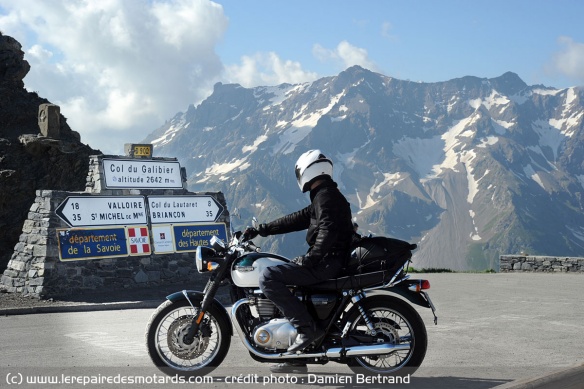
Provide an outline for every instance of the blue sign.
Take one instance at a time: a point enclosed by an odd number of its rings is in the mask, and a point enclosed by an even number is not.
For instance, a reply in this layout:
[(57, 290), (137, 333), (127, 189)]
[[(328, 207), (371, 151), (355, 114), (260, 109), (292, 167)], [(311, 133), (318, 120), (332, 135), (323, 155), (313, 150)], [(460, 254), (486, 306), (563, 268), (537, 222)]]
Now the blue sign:
[(195, 251), (198, 246), (210, 246), (210, 240), (214, 235), (227, 242), (227, 231), (225, 223), (217, 223), (215, 224), (187, 225), (173, 225), (176, 252), (180, 252)]
[(60, 261), (65, 261), (114, 257), (128, 256), (128, 250), (125, 229), (122, 227), (115, 228), (93, 229), (70, 229), (57, 230)]

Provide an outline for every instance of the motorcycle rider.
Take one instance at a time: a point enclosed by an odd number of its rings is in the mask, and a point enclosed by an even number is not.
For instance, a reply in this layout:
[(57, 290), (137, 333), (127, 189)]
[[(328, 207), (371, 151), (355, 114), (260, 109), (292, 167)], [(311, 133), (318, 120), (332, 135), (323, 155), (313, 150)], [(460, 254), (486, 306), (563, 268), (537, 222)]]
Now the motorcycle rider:
[[(249, 228), (245, 231), (250, 240), (258, 234), (264, 237), (271, 235), (282, 234), (296, 231), (307, 230), (306, 240), (309, 246), (308, 252), (304, 255), (294, 258), (290, 263), (266, 268), (260, 277), (260, 287), (265, 296), (273, 302), (289, 320), (298, 332), (295, 343), (286, 350), (291, 353), (299, 352), (314, 342), (319, 340), (325, 333), (318, 327), (302, 302), (292, 294), (287, 285), (305, 286), (318, 283), (337, 276), (349, 255), (350, 246), (353, 233), (353, 225), (349, 203), (338, 189), (337, 183), (333, 181), (333, 163), (319, 150), (310, 150), (301, 155), (295, 165), (295, 172), (299, 187), (303, 193), (310, 191), (311, 204), (303, 209), (277, 219), (269, 223), (261, 224), (257, 229)], [(306, 363), (288, 362), (271, 367), (272, 372), (306, 372)]]

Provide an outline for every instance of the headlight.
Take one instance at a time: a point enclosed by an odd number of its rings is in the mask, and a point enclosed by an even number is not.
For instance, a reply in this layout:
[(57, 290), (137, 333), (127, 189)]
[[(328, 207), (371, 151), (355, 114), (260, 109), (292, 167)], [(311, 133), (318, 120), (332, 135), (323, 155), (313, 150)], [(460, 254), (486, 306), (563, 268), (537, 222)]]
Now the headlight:
[(211, 248), (203, 246), (198, 246), (196, 250), (196, 255), (195, 262), (198, 272), (202, 273), (214, 270), (218, 267), (221, 262), (222, 257), (218, 256), (215, 250)]
[(195, 262), (197, 270), (200, 273), (202, 273), (203, 266), (202, 264), (203, 260), (202, 255), (203, 257), (202, 250), (202, 246), (198, 246), (196, 250), (196, 255)]

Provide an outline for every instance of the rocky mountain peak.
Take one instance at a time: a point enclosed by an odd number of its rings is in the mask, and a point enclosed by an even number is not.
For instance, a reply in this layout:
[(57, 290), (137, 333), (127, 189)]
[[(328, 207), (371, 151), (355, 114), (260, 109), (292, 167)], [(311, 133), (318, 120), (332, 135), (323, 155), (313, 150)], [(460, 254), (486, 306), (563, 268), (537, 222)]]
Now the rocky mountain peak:
[[(254, 215), (265, 222), (307, 205), (295, 184), (292, 170), (295, 160), (304, 150), (318, 148), (335, 161), (335, 178), (346, 195), (362, 232), (390, 236), (420, 244), (414, 258), (414, 267), (443, 267), (460, 270), (497, 268), (499, 255), (523, 251), (545, 255), (583, 256), (584, 242), (584, 179), (582, 173), (584, 154), (584, 108), (579, 88), (560, 89), (527, 85), (516, 73), (508, 72), (494, 78), (467, 76), (442, 82), (426, 83), (401, 80), (354, 66), (336, 75), (301, 84), (244, 88), (238, 85), (217, 85), (213, 94), (197, 107), (190, 107), (187, 114), (179, 114), (144, 140), (154, 143), (157, 155), (178, 157), (189, 173), (189, 189), (195, 191), (223, 191), (230, 207), (238, 209), (241, 220), (231, 221), (244, 227)], [(306, 247), (300, 235), (271, 237), (260, 243), (264, 249), (276, 251), (288, 256), (299, 255)]]
[(0, 88), (9, 88), (11, 87), (24, 88), (24, 84), (23, 80), (30, 69), (30, 65), (24, 58), (24, 53), (21, 44), (12, 37), (4, 35), (0, 32)]
[(23, 80), (30, 69), (30, 65), (25, 59), (20, 43), (11, 37), (0, 33), (0, 273), (4, 270), (13, 252), (29, 210), (35, 199), (37, 190), (53, 190), (84, 191), (89, 165), (89, 156), (102, 153), (82, 143), (79, 134), (70, 128), (65, 117), (59, 113), (59, 135), (57, 139), (41, 135), (39, 125), (39, 105), (51, 103), (34, 92), (29, 92), (25, 89)]

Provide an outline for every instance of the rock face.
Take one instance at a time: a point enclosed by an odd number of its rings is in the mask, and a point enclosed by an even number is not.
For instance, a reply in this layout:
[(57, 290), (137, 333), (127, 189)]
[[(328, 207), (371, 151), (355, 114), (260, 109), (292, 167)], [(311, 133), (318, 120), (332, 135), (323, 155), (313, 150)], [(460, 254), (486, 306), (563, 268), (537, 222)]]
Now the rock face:
[(46, 99), (39, 97), (37, 93), (29, 92), (25, 89), (23, 80), (31, 67), (25, 59), (20, 43), (13, 38), (0, 34), (0, 273), (4, 270), (19, 239), (23, 224), (36, 197), (36, 190), (46, 189), (72, 191), (84, 191), (86, 182), (90, 155), (102, 154), (101, 152), (81, 143), (79, 134), (71, 129), (62, 115), (59, 116), (59, 140), (40, 135), (38, 117), (40, 105), (51, 103)]

